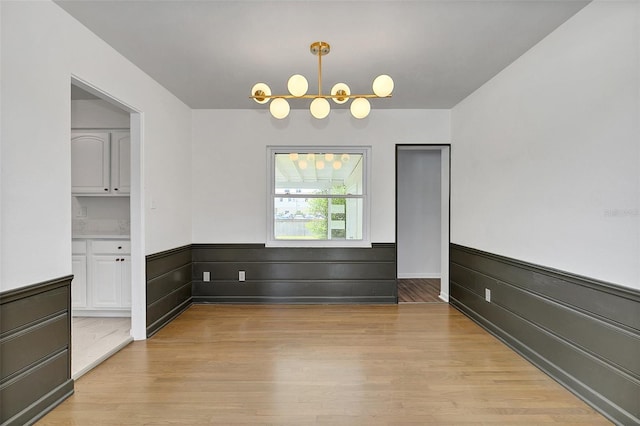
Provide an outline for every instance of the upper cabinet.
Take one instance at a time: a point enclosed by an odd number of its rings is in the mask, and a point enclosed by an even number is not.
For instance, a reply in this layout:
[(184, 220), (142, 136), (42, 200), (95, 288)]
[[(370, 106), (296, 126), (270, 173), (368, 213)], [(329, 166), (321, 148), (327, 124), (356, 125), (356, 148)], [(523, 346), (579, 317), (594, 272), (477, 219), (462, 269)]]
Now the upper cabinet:
[(130, 133), (125, 131), (80, 132), (72, 131), (71, 136), (72, 194), (83, 195), (128, 195), (130, 191)]
[(130, 194), (130, 177), (131, 173), (130, 156), (130, 132), (111, 132), (111, 182), (112, 190), (121, 193)]

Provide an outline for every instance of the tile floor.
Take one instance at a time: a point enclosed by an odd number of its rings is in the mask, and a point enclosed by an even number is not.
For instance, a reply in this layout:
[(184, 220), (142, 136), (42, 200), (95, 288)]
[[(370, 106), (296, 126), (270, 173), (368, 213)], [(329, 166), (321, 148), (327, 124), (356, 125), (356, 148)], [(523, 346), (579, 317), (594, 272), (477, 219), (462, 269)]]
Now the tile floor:
[(129, 317), (72, 317), (72, 378), (76, 380), (129, 343), (133, 340), (130, 335), (131, 321)]

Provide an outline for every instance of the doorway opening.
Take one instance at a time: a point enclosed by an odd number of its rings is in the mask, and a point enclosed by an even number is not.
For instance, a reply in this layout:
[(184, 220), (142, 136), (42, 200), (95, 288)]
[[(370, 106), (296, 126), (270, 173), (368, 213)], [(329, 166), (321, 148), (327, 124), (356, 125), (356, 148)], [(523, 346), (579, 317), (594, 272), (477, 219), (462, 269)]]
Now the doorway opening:
[(449, 224), (450, 160), (450, 145), (400, 145), (396, 146), (396, 241), (398, 296), (398, 303), (440, 303), (449, 301), (449, 243), (450, 239)]
[(77, 379), (136, 338), (144, 338), (144, 295), (144, 267), (143, 258), (140, 157), (141, 147), (141, 116), (138, 112), (76, 77), (71, 78), (71, 157), (72, 267), (74, 278), (72, 282), (72, 352), (71, 356), (72, 378)]

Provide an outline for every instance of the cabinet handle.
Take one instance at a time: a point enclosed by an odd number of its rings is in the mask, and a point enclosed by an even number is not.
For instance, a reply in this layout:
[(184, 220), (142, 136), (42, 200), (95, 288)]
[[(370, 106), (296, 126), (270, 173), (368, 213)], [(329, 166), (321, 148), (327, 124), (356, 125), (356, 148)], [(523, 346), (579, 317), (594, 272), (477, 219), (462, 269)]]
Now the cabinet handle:
[(118, 246), (118, 249), (122, 249), (122, 246)]
[(104, 191), (108, 191), (108, 188), (104, 188)]
[(118, 191), (118, 188), (114, 188), (114, 191)]
[(119, 257), (118, 259), (117, 257), (116, 261), (120, 261)]

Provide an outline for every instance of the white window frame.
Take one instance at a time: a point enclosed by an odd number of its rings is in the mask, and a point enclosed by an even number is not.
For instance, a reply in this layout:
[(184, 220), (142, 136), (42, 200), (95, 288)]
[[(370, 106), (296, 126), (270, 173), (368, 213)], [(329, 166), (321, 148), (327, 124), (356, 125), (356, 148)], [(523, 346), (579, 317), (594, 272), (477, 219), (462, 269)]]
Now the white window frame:
[[(297, 146), (267, 146), (267, 224), (266, 247), (354, 247), (371, 248), (370, 229), (370, 191), (369, 187), (371, 180), (371, 146)], [(274, 233), (274, 199), (283, 195), (276, 194), (275, 175), (275, 155), (292, 153), (293, 152), (301, 154), (330, 152), (336, 154), (362, 154), (363, 162), (362, 202), (363, 200), (362, 240), (288, 240), (276, 239)]]

